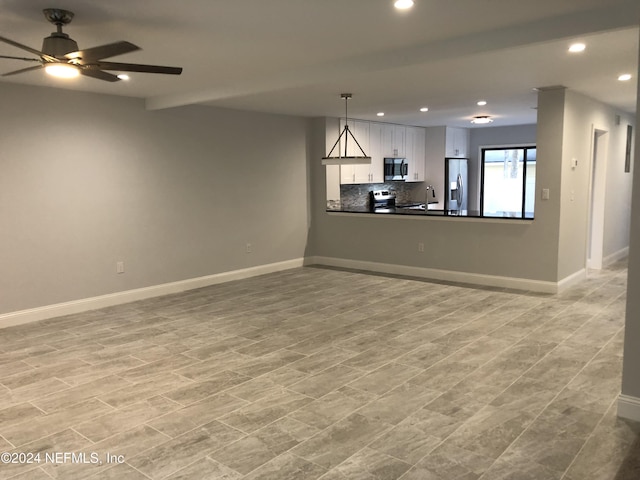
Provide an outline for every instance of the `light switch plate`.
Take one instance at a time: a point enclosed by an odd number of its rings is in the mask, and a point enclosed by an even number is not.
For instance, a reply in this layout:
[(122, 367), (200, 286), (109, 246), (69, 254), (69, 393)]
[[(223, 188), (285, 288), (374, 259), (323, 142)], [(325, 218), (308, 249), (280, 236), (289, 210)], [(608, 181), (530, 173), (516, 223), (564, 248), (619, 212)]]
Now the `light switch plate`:
[(545, 200), (549, 200), (550, 196), (550, 192), (548, 188), (543, 188), (542, 191), (542, 199)]

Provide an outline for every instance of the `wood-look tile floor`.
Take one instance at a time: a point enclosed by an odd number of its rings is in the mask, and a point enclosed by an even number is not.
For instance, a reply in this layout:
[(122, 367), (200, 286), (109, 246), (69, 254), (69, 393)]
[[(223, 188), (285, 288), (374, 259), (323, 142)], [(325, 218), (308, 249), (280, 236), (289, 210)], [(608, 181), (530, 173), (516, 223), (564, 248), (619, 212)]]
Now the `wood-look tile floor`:
[(628, 480), (640, 478), (640, 425), (620, 420), (615, 416), (620, 384), (627, 266), (623, 261), (603, 271), (590, 273), (589, 279), (559, 295), (536, 295), (319, 268), (302, 268), (101, 310), (0, 330), (0, 452), (40, 453), (40, 463), (0, 464), (0, 479), (71, 479), (382, 480)]

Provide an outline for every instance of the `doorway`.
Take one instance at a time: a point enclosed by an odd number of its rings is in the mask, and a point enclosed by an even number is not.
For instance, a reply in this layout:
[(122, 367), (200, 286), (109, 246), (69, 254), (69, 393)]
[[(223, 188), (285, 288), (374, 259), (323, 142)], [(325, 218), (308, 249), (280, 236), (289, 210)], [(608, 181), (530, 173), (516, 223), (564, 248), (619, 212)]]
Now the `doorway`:
[(606, 172), (608, 145), (609, 137), (607, 131), (593, 128), (593, 135), (590, 189), (589, 223), (586, 267), (592, 269), (602, 269), (603, 265), (604, 246), (605, 210)]

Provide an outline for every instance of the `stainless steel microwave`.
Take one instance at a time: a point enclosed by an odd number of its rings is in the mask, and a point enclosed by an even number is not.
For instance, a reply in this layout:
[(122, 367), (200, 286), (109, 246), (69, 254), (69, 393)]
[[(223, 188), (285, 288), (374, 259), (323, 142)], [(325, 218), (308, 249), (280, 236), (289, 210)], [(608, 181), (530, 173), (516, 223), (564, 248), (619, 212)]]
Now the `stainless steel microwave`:
[(406, 158), (384, 158), (384, 180), (387, 181), (395, 181), (393, 180), (403, 181), (406, 179), (408, 172), (408, 166)]

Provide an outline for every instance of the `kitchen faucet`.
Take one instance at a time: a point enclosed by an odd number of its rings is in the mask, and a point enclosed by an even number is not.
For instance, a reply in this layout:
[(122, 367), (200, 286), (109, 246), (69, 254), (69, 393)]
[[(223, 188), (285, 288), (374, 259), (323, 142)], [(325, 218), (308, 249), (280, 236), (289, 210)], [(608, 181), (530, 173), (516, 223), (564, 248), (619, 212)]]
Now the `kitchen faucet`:
[(437, 204), (438, 200), (436, 199), (435, 190), (433, 186), (429, 184), (426, 188), (425, 207), (425, 209), (427, 209), (429, 204)]

